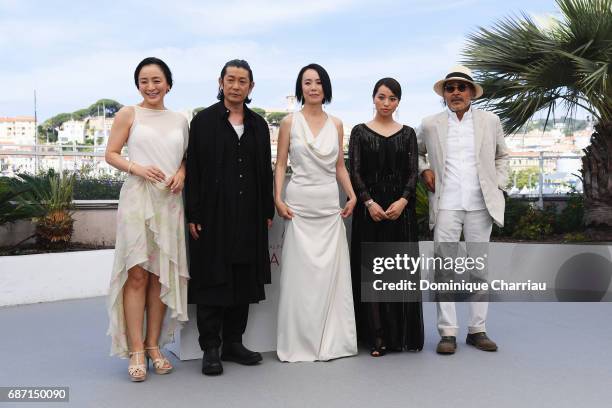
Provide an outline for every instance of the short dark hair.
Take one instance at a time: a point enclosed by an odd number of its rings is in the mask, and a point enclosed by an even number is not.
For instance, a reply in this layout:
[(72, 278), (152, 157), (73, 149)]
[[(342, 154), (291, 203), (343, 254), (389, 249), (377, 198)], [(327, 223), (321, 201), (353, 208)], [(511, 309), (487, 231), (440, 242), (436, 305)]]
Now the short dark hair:
[[(252, 84), (254, 80), (253, 78), (253, 74), (250, 66), (246, 60), (237, 59), (233, 59), (225, 63), (221, 71), (220, 77), (221, 81), (225, 77), (228, 67), (242, 68), (248, 71), (250, 82)], [(219, 87), (217, 98), (218, 100), (223, 101), (224, 99), (224, 95), (223, 91), (221, 87)], [(249, 104), (252, 100), (247, 96), (245, 103)]]
[(374, 98), (380, 87), (384, 85), (385, 86), (401, 101), (401, 96), (402, 92), (400, 83), (393, 78), (386, 77), (377, 81), (373, 89), (372, 98)]
[(332, 99), (332, 90), (331, 81), (329, 76), (326, 70), (318, 64), (312, 63), (305, 66), (299, 71), (298, 76), (296, 82), (295, 91), (295, 95), (298, 101), (303, 105), (304, 103), (304, 98), (302, 88), (302, 80), (304, 72), (309, 69), (315, 70), (318, 74), (322, 84), (324, 96), (323, 101), (324, 104), (330, 103)]
[(154, 57), (147, 57), (140, 62), (137, 66), (134, 72), (134, 79), (136, 87), (139, 88), (139, 82), (138, 80), (139, 74), (143, 67), (149, 65), (157, 65), (161, 69), (168, 84), (171, 89), (173, 85), (172, 73), (168, 65), (162, 60), (158, 58)]

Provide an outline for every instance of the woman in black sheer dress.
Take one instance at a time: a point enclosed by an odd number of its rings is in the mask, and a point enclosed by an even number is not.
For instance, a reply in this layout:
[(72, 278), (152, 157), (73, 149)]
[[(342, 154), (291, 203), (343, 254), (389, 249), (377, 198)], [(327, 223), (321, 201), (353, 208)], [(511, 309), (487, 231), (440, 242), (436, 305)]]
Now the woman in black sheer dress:
[(383, 78), (376, 83), (373, 93), (373, 99), (376, 110), (375, 118), (368, 123), (355, 126), (351, 133), (349, 149), (350, 174), (352, 183), (359, 200), (354, 212), (352, 221), (351, 264), (359, 339), (368, 343), (373, 357), (383, 356), (387, 350), (400, 351), (404, 349), (417, 351), (422, 349), (424, 340), (423, 329), (422, 302), (361, 302), (360, 257), (361, 259), (361, 242), (418, 242), (415, 205), (418, 170), (418, 156), (415, 130), (394, 121), (393, 116), (401, 98), (401, 85), (393, 78)]

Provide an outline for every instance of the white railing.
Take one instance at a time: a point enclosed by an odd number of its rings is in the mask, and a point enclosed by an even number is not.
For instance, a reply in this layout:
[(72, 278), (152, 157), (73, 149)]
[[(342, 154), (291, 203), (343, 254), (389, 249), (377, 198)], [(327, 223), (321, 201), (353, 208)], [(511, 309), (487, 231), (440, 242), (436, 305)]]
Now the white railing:
[[(77, 145), (0, 145), (0, 175), (11, 176), (20, 173), (26, 173), (33, 174), (50, 169), (60, 172), (67, 171), (87, 172), (91, 177), (113, 175), (121, 179), (124, 175), (106, 163), (104, 159), (105, 146)], [(553, 153), (540, 152), (536, 155), (530, 153), (511, 155), (509, 159), (511, 172), (529, 168), (537, 168), (538, 172), (533, 174), (528, 181), (527, 186), (519, 189), (517, 185), (516, 174), (511, 179), (510, 196), (537, 198), (541, 205), (545, 196), (563, 195), (571, 191), (582, 192), (582, 182), (580, 178), (581, 157), (577, 155), (561, 155)], [(272, 160), (274, 163), (276, 154), (274, 148)], [(127, 148), (125, 148), (122, 155), (127, 156)]]
[[(116, 169), (107, 164), (104, 158), (106, 146), (78, 145), (0, 145), (0, 175), (11, 177), (19, 173), (35, 174), (50, 169), (60, 172), (66, 171), (86, 171), (93, 176), (112, 175), (119, 175)], [(127, 157), (127, 147), (122, 153)]]
[[(510, 167), (511, 186), (508, 192), (510, 196), (516, 197), (537, 198), (538, 206), (543, 209), (543, 201), (544, 197), (557, 196), (565, 195), (572, 192), (583, 193), (583, 188), (581, 176), (582, 157), (578, 155), (571, 155), (548, 154), (545, 152), (539, 152), (535, 156), (531, 153), (513, 155), (509, 157)], [(537, 173), (530, 174), (528, 180), (527, 185), (520, 188), (517, 185), (518, 172), (522, 169), (531, 169), (537, 167)]]

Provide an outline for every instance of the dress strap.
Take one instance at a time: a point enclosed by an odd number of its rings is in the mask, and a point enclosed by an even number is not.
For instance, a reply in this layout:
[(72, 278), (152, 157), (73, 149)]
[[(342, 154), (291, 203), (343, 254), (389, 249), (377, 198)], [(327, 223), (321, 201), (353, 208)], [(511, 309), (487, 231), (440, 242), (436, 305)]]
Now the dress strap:
[(134, 123), (138, 121), (139, 117), (140, 117), (141, 109), (138, 105), (132, 105), (132, 107), (134, 111)]
[[(294, 138), (299, 140), (303, 143), (307, 144), (308, 140), (307, 136), (305, 132), (307, 130), (303, 127), (306, 125), (304, 116), (300, 111), (296, 111), (293, 115), (290, 133), (290, 137), (292, 134)], [(291, 136), (290, 139), (291, 141)]]
[(292, 115), (292, 119), (290, 131), (290, 136), (292, 133), (293, 135), (296, 130), (296, 123), (299, 119), (299, 115), (302, 114), (298, 111), (294, 111)]

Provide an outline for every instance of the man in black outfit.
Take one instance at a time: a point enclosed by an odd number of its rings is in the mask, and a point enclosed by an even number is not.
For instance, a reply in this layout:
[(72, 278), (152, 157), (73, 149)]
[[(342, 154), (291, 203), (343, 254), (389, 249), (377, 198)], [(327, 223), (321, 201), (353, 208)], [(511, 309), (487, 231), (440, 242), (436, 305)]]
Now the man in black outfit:
[[(255, 364), (262, 360), (261, 354), (247, 349), (242, 343), (242, 336), (246, 328), (249, 304), (265, 299), (264, 284), (270, 282), (270, 267), (268, 247), (268, 233), (274, 213), (270, 140), (268, 126), (264, 119), (245, 105), (250, 102), (249, 95), (254, 86), (253, 75), (250, 67), (245, 60), (233, 60), (226, 63), (219, 79), (219, 102), (198, 113), (191, 122), (187, 161), (186, 196), (186, 214), (191, 237), (189, 241), (190, 265), (189, 303), (197, 304), (197, 319), (200, 346), (204, 353), (202, 371), (206, 375), (222, 374), (222, 361), (233, 361), (247, 365)], [(221, 359), (219, 355), (221, 339), (220, 332), (224, 333)]]

